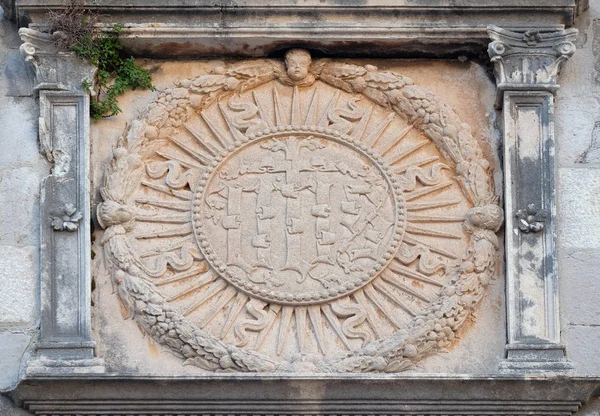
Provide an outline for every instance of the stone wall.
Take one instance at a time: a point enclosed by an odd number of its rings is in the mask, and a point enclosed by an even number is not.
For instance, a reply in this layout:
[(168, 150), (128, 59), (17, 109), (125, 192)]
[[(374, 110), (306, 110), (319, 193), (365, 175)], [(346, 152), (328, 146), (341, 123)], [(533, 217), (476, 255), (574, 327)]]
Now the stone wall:
[[(600, 361), (597, 356), (600, 343), (600, 287), (598, 278), (600, 265), (600, 68), (600, 3), (592, 1), (588, 12), (582, 16), (577, 26), (580, 32), (577, 45), (578, 51), (573, 58), (563, 69), (560, 80), (561, 88), (557, 96), (556, 126), (557, 130), (559, 235), (558, 244), (561, 302), (562, 337), (567, 349), (568, 358), (574, 363), (577, 373), (589, 375), (600, 375)], [(596, 400), (580, 412), (586, 415), (598, 415), (600, 411), (600, 400)]]
[(572, 61), (567, 63), (563, 69), (560, 80), (561, 88), (557, 96), (556, 124), (559, 189), (559, 220), (560, 228), (558, 244), (561, 289), (562, 333), (569, 357), (580, 374), (600, 374), (600, 361), (596, 358), (600, 340), (600, 312), (598, 276), (600, 254), (600, 86), (598, 62), (600, 62), (600, 3), (591, 1), (589, 12), (583, 16), (578, 26), (580, 34), (577, 46), (578, 50)]
[(23, 60), (19, 50), (21, 42), (15, 25), (0, 14), (0, 124), (1, 128), (0, 175), (0, 357), (0, 391), (12, 390), (23, 375), (23, 366), (37, 332), (38, 309), (39, 235), (39, 207), (40, 185), (42, 178), (49, 173), (49, 166), (39, 152), (37, 133), (37, 103), (33, 95), (33, 72)]

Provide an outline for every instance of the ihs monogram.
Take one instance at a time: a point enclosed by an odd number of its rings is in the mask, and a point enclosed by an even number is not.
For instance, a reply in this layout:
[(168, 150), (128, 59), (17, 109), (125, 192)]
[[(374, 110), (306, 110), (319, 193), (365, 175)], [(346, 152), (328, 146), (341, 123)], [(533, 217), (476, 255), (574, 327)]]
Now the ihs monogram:
[(196, 199), (202, 208), (195, 219), (196, 233), (200, 242), (226, 241), (226, 245), (211, 244), (202, 250), (207, 257), (216, 252), (215, 269), (224, 271), (223, 276), (236, 286), (266, 300), (296, 304), (323, 301), (342, 296), (366, 283), (390, 260), (403, 232), (404, 214), (396, 215), (403, 205), (400, 194), (395, 195), (381, 166), (340, 139), (306, 126), (294, 128), (294, 134), (275, 132), (259, 138), (237, 150), (210, 174), (209, 185), (198, 188)]

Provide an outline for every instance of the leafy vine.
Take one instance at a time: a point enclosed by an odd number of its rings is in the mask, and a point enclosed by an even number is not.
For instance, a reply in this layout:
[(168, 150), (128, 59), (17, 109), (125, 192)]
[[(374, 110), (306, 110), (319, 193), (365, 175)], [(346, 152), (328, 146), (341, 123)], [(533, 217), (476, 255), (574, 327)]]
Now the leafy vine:
[(59, 12), (50, 11), (48, 19), (50, 32), (58, 34), (57, 38), (60, 47), (71, 50), (78, 56), (97, 68), (94, 83), (87, 80), (82, 81), (82, 88), (91, 96), (90, 107), (90, 116), (95, 119), (106, 118), (117, 114), (122, 111), (118, 104), (118, 97), (129, 90), (144, 89), (155, 90), (150, 72), (138, 65), (133, 57), (124, 57), (119, 36), (123, 28), (121, 24), (116, 24), (108, 31), (97, 30), (95, 26), (98, 16), (86, 11), (81, 4), (74, 2)]

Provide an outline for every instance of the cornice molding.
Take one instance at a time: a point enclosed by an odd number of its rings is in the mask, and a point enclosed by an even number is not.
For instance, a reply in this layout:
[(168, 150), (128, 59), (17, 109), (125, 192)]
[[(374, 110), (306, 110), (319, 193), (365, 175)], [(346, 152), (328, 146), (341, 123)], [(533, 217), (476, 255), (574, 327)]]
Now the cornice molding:
[[(524, 2), (517, 0), (508, 0), (494, 4), (484, 0), (460, 1), (438, 0), (417, 0), (413, 1), (371, 0), (358, 5), (331, 0), (305, 0), (292, 3), (282, 0), (271, 1), (267, 7), (259, 0), (242, 0), (210, 2), (205, 0), (182, 0), (165, 4), (156, 0), (149, 0), (132, 2), (123, 0), (84, 1), (85, 7), (100, 14), (102, 24), (109, 28), (116, 23), (122, 24), (121, 40), (127, 52), (137, 56), (156, 57), (243, 56), (265, 56), (293, 46), (299, 46), (333, 55), (370, 57), (376, 49), (378, 57), (412, 57), (474, 55), (484, 53), (489, 41), (487, 26), (492, 22), (512, 30), (556, 31), (572, 25), (577, 14), (578, 3), (574, 0), (539, 0)], [(17, 19), (23, 24), (28, 23), (30, 28), (38, 30), (44, 28), (46, 12), (59, 10), (67, 5), (69, 1), (17, 0), (15, 7)]]
[(14, 401), (34, 414), (70, 415), (85, 414), (137, 415), (160, 414), (195, 415), (240, 414), (265, 415), (294, 414), (348, 414), (357, 415), (390, 414), (407, 415), (411, 414), (428, 415), (452, 414), (461, 415), (551, 414), (570, 416), (592, 397), (600, 380), (591, 378), (480, 377), (450, 376), (445, 375), (403, 377), (389, 376), (347, 377), (341, 376), (325, 377), (317, 375), (296, 377), (283, 377), (264, 375), (245, 376), (236, 374), (185, 379), (141, 377), (125, 379), (120, 377), (75, 377), (68, 379), (45, 379), (27, 380), (10, 394)]

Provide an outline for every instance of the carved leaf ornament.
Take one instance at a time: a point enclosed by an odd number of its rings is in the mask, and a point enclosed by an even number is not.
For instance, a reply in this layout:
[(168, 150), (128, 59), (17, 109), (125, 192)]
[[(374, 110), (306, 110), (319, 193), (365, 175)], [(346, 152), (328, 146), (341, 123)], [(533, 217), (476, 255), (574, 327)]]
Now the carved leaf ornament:
[(498, 242), (495, 233), (502, 224), (502, 211), (495, 202), (489, 165), (469, 128), (449, 107), (404, 76), (374, 68), (325, 60), (312, 62), (309, 52), (296, 49), (287, 52), (285, 62), (263, 60), (235, 63), (163, 91), (122, 136), (106, 174), (97, 218), (105, 230), (102, 241), (109, 269), (120, 298), (140, 326), (156, 341), (193, 365), (209, 371), (396, 372), (406, 370), (425, 357), (449, 346), (482, 298), (496, 267)]

